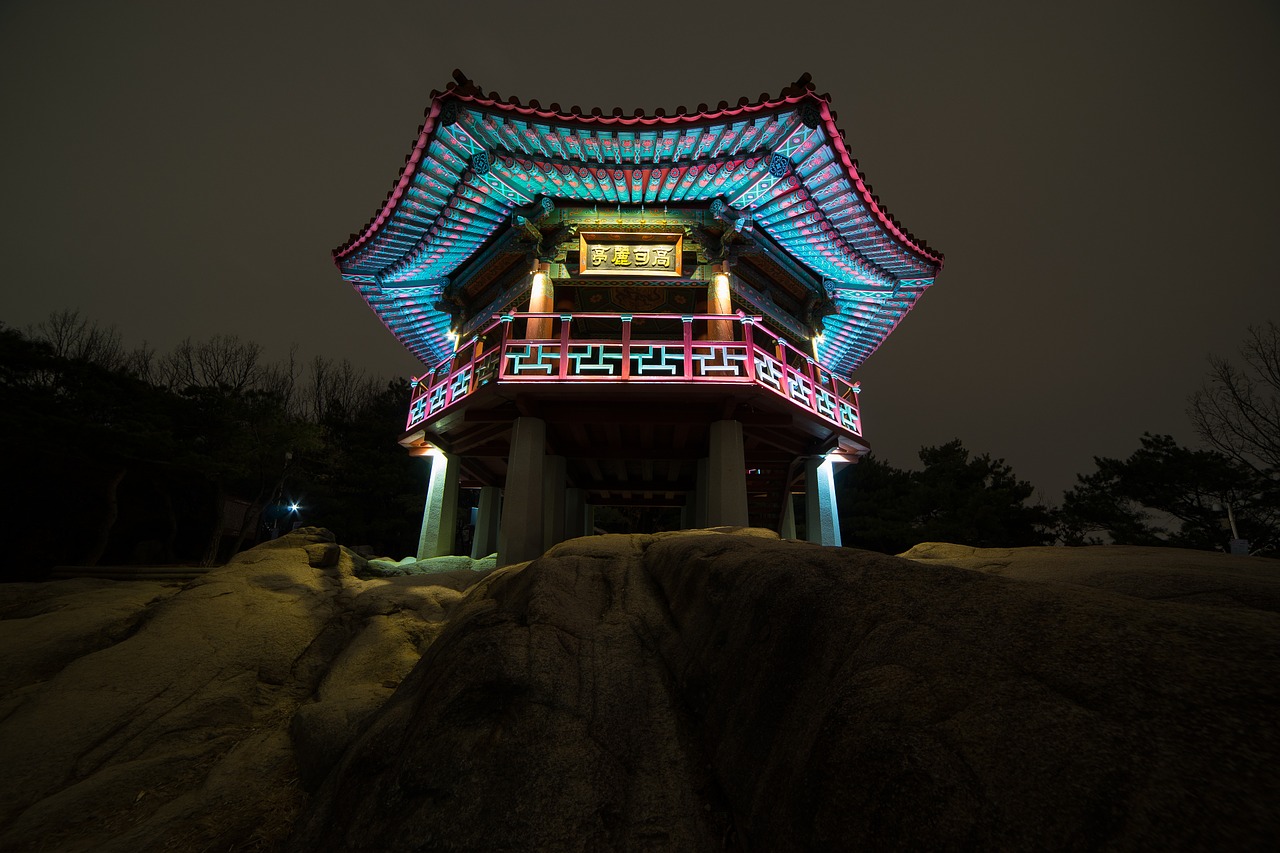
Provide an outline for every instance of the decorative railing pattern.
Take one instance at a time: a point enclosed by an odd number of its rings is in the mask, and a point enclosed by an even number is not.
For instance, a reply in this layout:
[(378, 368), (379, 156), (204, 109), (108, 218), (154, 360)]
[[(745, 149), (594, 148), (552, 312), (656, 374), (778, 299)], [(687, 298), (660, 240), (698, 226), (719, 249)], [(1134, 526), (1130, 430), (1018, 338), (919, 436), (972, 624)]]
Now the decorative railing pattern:
[[(441, 414), (480, 387), (495, 383), (591, 382), (756, 384), (854, 434), (862, 436), (857, 385), (839, 379), (761, 324), (761, 318), (743, 315), (609, 314), (560, 314), (516, 313), (501, 316), (432, 371), (414, 380), (407, 430)], [(683, 332), (681, 339), (649, 340), (632, 336), (638, 320), (680, 320)], [(581, 338), (574, 335), (574, 320), (615, 321), (620, 326), (616, 338)], [(530, 339), (515, 332), (532, 320), (551, 321), (560, 327), (550, 338)], [(723, 334), (726, 327), (733, 329), (733, 340), (694, 340), (694, 322), (704, 323)]]

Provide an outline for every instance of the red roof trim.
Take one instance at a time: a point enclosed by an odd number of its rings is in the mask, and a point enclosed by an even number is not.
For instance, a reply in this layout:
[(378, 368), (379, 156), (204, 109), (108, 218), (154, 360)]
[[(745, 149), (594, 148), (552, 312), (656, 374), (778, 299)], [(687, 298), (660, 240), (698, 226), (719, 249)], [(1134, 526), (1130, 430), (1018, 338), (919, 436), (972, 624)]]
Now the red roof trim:
[(428, 110), (425, 123), (421, 128), (413, 149), (396, 184), (388, 194), (380, 211), (366, 226), (361, 233), (355, 234), (341, 247), (333, 252), (334, 263), (341, 266), (341, 260), (372, 237), (383, 224), (387, 220), (392, 216), (398, 203), (412, 180), (427, 148), (429, 136), (434, 128), (440, 112), (442, 102), (439, 97), (434, 97)]
[(896, 220), (883, 208), (872, 192), (869, 184), (865, 182), (848, 150), (842, 133), (835, 123), (834, 113), (830, 110), (828, 102), (822, 100), (820, 108), (828, 136), (833, 142), (842, 162), (865, 203), (873, 210), (882, 223), (910, 249), (925, 259), (936, 263), (940, 272), (944, 263), (944, 257), (942, 253), (933, 252), (923, 241), (918, 240), (898, 224)]
[(642, 125), (646, 126), (684, 124), (701, 121), (712, 121), (794, 104), (805, 98), (808, 93), (792, 96), (781, 96), (775, 100), (764, 100), (754, 103), (740, 104), (736, 107), (726, 107), (713, 111), (667, 116), (635, 115), (628, 117), (615, 110), (612, 115), (597, 114), (567, 113), (518, 104), (505, 103), (487, 98), (454, 92), (454, 97), (480, 106), (494, 108), (527, 116), (536, 116), (543, 119), (592, 125)]
[(817, 95), (807, 73), (772, 100), (764, 93), (754, 104), (744, 97), (735, 108), (722, 101), (714, 112), (704, 110), (689, 114), (680, 106), (675, 116), (644, 114), (625, 117), (619, 107), (608, 117), (597, 108), (589, 115), (583, 115), (576, 107), (569, 113), (551, 109), (543, 110), (536, 100), (525, 106), (514, 96), (504, 103), (495, 91), (486, 97), (475, 84), (455, 69), (455, 81), (448, 84), (444, 93), (432, 91), (432, 101), (412, 152), (396, 184), (388, 195), (379, 213), (357, 234), (353, 234), (343, 246), (333, 251), (334, 263), (340, 266), (343, 259), (371, 239), (395, 211), (397, 205), (420, 165), (445, 98), (450, 97), (479, 106), (559, 122), (591, 125), (660, 126), (719, 120), (795, 104), (807, 98), (817, 101), (827, 135), (833, 142), (849, 175), (865, 202), (885, 227), (909, 249), (942, 268), (944, 257), (910, 234), (881, 206), (862, 177), (845, 144), (842, 132), (836, 126), (828, 95)]

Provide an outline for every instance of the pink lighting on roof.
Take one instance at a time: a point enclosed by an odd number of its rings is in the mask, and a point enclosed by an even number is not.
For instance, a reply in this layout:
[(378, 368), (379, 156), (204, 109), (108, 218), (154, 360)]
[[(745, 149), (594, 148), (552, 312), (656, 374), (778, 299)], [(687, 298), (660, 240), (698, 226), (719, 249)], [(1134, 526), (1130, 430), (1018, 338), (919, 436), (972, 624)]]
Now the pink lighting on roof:
[[(504, 104), (494, 91), (487, 97), (460, 72), (455, 71), (456, 82), (448, 84), (444, 93), (433, 92), (426, 119), (399, 179), (379, 212), (360, 234), (356, 235), (334, 253), (335, 261), (340, 262), (369, 240), (391, 217), (417, 171), (447, 99), (528, 117), (534, 116), (552, 123), (585, 126), (693, 126), (700, 122), (721, 121), (746, 115), (765, 113), (804, 102), (813, 104), (818, 111), (825, 132), (861, 200), (905, 247), (942, 269), (943, 255), (933, 252), (907, 232), (882, 208), (859, 172), (856, 163), (850, 155), (826, 95), (817, 96), (807, 74), (773, 100), (764, 98), (753, 104), (744, 96), (733, 109), (724, 101), (713, 112), (700, 105), (697, 112), (688, 115), (681, 106), (675, 116), (666, 116), (661, 109), (651, 117), (638, 110), (628, 118), (619, 107), (606, 117), (598, 108), (585, 115), (576, 107), (567, 113), (556, 110), (544, 110), (532, 103), (527, 107), (514, 97)], [(593, 146), (587, 142), (589, 154)]]

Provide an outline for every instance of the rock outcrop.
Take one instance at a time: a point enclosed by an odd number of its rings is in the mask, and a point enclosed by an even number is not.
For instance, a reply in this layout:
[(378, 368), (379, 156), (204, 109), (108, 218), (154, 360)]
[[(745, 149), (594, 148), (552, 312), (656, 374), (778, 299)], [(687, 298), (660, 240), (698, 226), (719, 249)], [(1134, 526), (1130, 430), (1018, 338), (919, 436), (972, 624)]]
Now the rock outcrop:
[(77, 581), (15, 587), (0, 608), (0, 767), (0, 849), (572, 850), (806, 850), (871, 848), (1259, 848), (1280, 833), (1280, 576), (1274, 561), (1155, 549), (972, 549), (930, 544), (899, 558), (792, 542), (752, 530), (583, 538), (520, 566), (362, 580), (367, 564), (316, 529), (259, 548), (186, 587)]
[(0, 849), (79, 851), (270, 849), (280, 843), (306, 799), (305, 784), (320, 779), (443, 627), (444, 614), (476, 575), (360, 581), (353, 574), (362, 560), (334, 544), (327, 530), (305, 529), (249, 551), (185, 587), (99, 581), (7, 585), (0, 589), (0, 659), (5, 689), (0, 705)]

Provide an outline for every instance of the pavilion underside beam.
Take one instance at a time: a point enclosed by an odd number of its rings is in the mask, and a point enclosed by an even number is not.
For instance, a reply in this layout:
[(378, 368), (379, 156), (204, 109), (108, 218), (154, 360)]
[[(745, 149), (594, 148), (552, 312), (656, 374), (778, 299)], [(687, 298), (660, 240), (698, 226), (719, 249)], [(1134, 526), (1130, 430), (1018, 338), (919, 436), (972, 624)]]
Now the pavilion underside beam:
[(650, 493), (684, 492), (691, 491), (695, 486), (695, 480), (691, 475), (674, 481), (637, 479), (619, 480), (607, 479), (581, 482), (576, 480), (572, 485), (594, 492), (627, 492)]
[(633, 495), (627, 498), (617, 494), (604, 495), (589, 491), (587, 499), (587, 504), (595, 506), (646, 507), (683, 507), (686, 503), (686, 497), (682, 494), (678, 494), (672, 497), (661, 496), (645, 497)]

